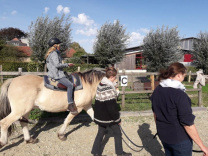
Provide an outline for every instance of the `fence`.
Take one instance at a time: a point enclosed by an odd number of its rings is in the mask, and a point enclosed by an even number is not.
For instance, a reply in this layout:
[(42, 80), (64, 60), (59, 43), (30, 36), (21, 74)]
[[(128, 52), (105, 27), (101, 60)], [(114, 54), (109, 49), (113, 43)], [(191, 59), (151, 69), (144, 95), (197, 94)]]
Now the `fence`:
[[(145, 77), (150, 76), (151, 84), (151, 90), (145, 90), (129, 91), (125, 91), (126, 86), (122, 86), (120, 93), (122, 97), (122, 107), (125, 107), (125, 95), (128, 94), (135, 94), (148, 93), (152, 94), (155, 87), (155, 77), (159, 75), (159, 73), (155, 72), (138, 73), (132, 72), (126, 72), (126, 70), (122, 70), (124, 71), (118, 73), (117, 76), (117, 77), (119, 81), (119, 77), (123, 75), (126, 75), (130, 78), (128, 78), (132, 83), (131, 85), (133, 86), (134, 77), (139, 77), (143, 76)], [(2, 65), (0, 65), (0, 75), (1, 83), (3, 83), (3, 76), (17, 76), (29, 74), (42, 76), (48, 74), (45, 72), (22, 72), (22, 68), (20, 68), (19, 67), (18, 72), (3, 72), (2, 69)], [(200, 84), (198, 89), (189, 89), (185, 90), (188, 92), (192, 92), (197, 91), (198, 93), (198, 106), (202, 106), (202, 87)], [(196, 76), (196, 73), (193, 73), (189, 72), (187, 76), (188, 76), (188, 80), (190, 83), (191, 79), (191, 76)], [(78, 67), (78, 71), (80, 71), (80, 67)]]
[[(117, 76), (118, 80), (119, 78), (119, 77), (124, 75), (128, 76), (128, 81), (130, 81), (132, 86), (133, 86), (134, 78), (135, 77), (140, 77), (144, 76), (145, 77), (149, 76), (150, 77), (151, 85), (151, 89), (149, 90), (145, 90), (129, 91), (125, 91), (126, 87), (124, 86), (122, 86), (122, 88), (120, 92), (120, 93), (122, 97), (122, 107), (125, 107), (125, 95), (128, 94), (134, 94), (147, 93), (151, 93), (149, 94), (153, 93), (155, 86), (155, 77), (159, 75), (159, 73), (157, 72), (149, 72), (143, 73), (127, 72), (126, 70), (122, 70), (122, 72), (119, 72)], [(195, 89), (187, 89), (186, 92), (192, 92), (197, 91), (198, 93), (198, 106), (202, 106), (202, 87), (199, 83), (199, 88)], [(189, 72), (187, 75), (188, 77), (188, 82), (192, 81), (191, 80), (191, 76), (195, 76), (198, 74)]]

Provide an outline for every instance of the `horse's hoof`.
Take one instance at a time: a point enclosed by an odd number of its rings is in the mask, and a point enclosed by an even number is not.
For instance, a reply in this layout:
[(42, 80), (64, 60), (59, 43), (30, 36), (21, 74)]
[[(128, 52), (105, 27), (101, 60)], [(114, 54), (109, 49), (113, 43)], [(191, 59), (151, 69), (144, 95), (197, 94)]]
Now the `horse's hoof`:
[(58, 134), (58, 138), (62, 141), (66, 141), (67, 139), (67, 138), (63, 133), (62, 135)]
[(39, 139), (37, 138), (30, 138), (30, 140), (26, 140), (26, 144), (32, 143), (33, 144), (40, 142), (39, 141)]

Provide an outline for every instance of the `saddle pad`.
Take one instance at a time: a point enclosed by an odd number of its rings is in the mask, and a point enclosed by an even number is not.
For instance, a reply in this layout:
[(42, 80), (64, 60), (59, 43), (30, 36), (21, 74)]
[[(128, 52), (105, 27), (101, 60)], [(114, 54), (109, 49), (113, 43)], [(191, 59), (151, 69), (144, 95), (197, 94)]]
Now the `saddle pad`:
[[(54, 80), (54, 79), (47, 77), (49, 76), (44, 76), (44, 86), (49, 89), (56, 90), (66, 91), (66, 88), (60, 88), (57, 86), (60, 86), (60, 83), (59, 82)], [(73, 73), (73, 74), (67, 76), (67, 77), (69, 80), (69, 81), (73, 83), (75, 87), (74, 89), (75, 91), (78, 90), (83, 89), (83, 86), (79, 76), (77, 73)], [(61, 85), (63, 86), (62, 83)]]

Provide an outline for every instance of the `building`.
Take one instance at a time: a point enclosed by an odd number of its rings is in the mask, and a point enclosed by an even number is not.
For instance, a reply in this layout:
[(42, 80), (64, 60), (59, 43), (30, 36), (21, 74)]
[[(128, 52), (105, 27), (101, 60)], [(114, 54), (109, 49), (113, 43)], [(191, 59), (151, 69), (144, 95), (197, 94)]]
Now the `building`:
[(32, 51), (30, 47), (28, 46), (27, 45), (27, 44), (22, 42), (20, 39), (16, 38), (12, 39), (11, 41), (7, 41), (7, 44), (10, 45), (16, 46), (19, 52), (18, 57), (19, 55), (19, 60), (25, 62), (29, 62), (31, 61), (30, 57), (32, 53)]
[[(127, 48), (124, 53), (125, 56), (124, 56), (123, 60), (115, 65), (116, 68), (130, 70), (144, 70), (145, 68), (144, 63), (144, 59), (143, 55), (144, 51), (143, 50), (143, 46), (137, 46), (135, 47)], [(184, 54), (182, 60), (181, 58), (180, 62), (187, 66), (190, 66), (193, 61), (191, 58), (192, 56), (190, 53), (190, 51), (193, 51), (193, 46), (194, 40), (198, 39), (197, 38), (191, 37), (189, 38), (184, 38), (180, 40), (180, 47), (182, 50)]]

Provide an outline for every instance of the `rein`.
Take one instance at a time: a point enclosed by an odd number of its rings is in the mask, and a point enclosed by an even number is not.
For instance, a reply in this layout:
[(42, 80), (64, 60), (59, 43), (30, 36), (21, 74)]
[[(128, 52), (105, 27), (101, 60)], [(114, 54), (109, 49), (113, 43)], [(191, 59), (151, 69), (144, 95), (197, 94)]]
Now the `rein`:
[[(120, 124), (119, 126), (122, 132), (129, 141), (135, 146), (141, 148), (141, 149), (137, 151), (138, 150), (135, 150), (129, 146), (123, 138), (122, 138), (126, 145), (132, 150), (136, 152), (141, 152), (139, 151), (143, 150), (144, 146), (138, 145), (133, 142), (126, 134), (122, 128)], [(192, 152), (199, 153), (203, 153), (203, 151), (201, 150), (192, 150)], [(155, 136), (159, 135), (157, 133), (153, 136), (152, 140), (149, 141), (151, 141), (157, 137)]]

